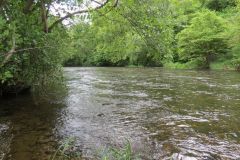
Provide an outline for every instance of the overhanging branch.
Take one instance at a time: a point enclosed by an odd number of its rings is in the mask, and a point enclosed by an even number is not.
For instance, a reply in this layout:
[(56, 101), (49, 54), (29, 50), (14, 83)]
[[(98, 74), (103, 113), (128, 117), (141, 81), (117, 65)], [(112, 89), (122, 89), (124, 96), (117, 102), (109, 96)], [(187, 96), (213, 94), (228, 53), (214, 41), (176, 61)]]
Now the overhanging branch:
[[(48, 30), (51, 31), (56, 25), (60, 23), (66, 19), (71, 17), (77, 14), (88, 13), (102, 8), (110, 2), (110, 0), (106, 0), (104, 3), (100, 4), (100, 3), (97, 3), (101, 5), (97, 6), (97, 7), (90, 9), (86, 9), (82, 10), (67, 14), (66, 16), (62, 17), (54, 22), (49, 28)], [(118, 3), (118, 0), (116, 0), (113, 6), (114, 7), (116, 7)]]

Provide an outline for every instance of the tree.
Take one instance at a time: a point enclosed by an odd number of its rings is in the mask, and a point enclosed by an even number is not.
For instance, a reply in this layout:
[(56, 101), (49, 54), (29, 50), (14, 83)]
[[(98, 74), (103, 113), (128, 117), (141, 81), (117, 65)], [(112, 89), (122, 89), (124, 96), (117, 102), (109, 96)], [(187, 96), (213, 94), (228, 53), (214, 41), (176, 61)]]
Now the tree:
[[(171, 17), (170, 2), (167, 0), (121, 0), (121, 2), (116, 9), (111, 11), (111, 14), (103, 14), (108, 12), (107, 7), (100, 11), (97, 11), (91, 14), (91, 23), (89, 27), (95, 38), (93, 41), (95, 42), (96, 46), (93, 52), (88, 54), (87, 59), (91, 61), (93, 65), (109, 65), (118, 66), (133, 65), (154, 66), (158, 66), (162, 65), (163, 61), (171, 57), (172, 51), (173, 34), (172, 15)], [(83, 41), (89, 41), (85, 39), (92, 37), (82, 35), (78, 37), (76, 30), (74, 35)], [(84, 52), (83, 48), (81, 46), (78, 53), (80, 54)], [(84, 24), (79, 24), (77, 28), (81, 28)], [(85, 46), (91, 47), (93, 45), (90, 44)]]
[(227, 51), (228, 47), (226, 41), (227, 40), (223, 37), (223, 33), (224, 33), (226, 29), (225, 24), (223, 19), (216, 15), (216, 13), (212, 11), (206, 11), (208, 10), (199, 13), (196, 17), (192, 19), (191, 24), (185, 29), (180, 32), (177, 36), (178, 42), (178, 46), (179, 54), (182, 60), (189, 61), (196, 59), (200, 60), (202, 62), (200, 67), (207, 68), (209, 68), (210, 62), (218, 55), (225, 54)]
[(237, 10), (236, 15), (233, 16), (234, 21), (233, 22), (231, 29), (230, 34), (229, 33), (227, 34), (229, 37), (229, 43), (231, 48), (231, 52), (233, 56), (232, 63), (233, 61), (233, 64), (236, 69), (236, 70), (240, 71), (240, 1), (238, 1), (236, 9)]
[[(0, 29), (1, 33), (0, 38), (0, 92), (3, 87), (10, 85), (16, 85), (19, 83), (23, 83), (31, 85), (35, 83), (39, 84), (41, 80), (44, 83), (56, 77), (56, 73), (60, 70), (61, 64), (63, 60), (67, 56), (67, 52), (69, 40), (69, 36), (67, 32), (67, 28), (62, 24), (63, 21), (76, 15), (83, 13), (91, 12), (105, 7), (109, 9), (115, 7), (119, 0), (107, 0), (97, 4), (95, 8), (91, 7), (84, 9), (78, 8), (76, 4), (71, 0), (28, 0), (24, 1), (20, 0), (19, 1), (11, 0), (0, 0)], [(53, 15), (51, 11), (58, 2), (65, 6), (63, 9), (58, 8)], [(76, 7), (74, 11), (69, 11), (66, 8)], [(57, 14), (58, 12), (65, 13), (62, 17)], [(77, 0), (79, 4), (83, 1)]]

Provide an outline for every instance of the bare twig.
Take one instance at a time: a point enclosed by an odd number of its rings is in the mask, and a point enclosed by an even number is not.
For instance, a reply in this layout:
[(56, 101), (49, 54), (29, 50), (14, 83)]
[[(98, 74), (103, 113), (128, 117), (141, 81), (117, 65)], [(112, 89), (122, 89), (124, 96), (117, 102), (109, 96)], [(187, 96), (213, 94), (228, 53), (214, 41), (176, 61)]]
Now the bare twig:
[(96, 3), (100, 5), (101, 5), (103, 4), (95, 0), (91, 0), (91, 1)]

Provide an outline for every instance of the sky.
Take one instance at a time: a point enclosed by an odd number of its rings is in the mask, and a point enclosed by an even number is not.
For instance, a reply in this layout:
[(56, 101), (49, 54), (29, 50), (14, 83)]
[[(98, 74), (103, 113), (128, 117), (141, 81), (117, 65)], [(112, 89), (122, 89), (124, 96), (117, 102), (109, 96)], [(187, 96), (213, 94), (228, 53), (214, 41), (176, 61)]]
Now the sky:
[[(94, 8), (98, 6), (99, 4), (97, 3), (102, 3), (105, 1), (103, 0), (83, 0), (83, 2), (82, 3), (78, 3), (76, 0), (73, 0), (72, 5), (65, 3), (53, 3), (50, 9), (50, 11), (52, 15), (62, 17), (68, 14), (68, 13), (72, 13), (76, 11), (88, 9), (86, 8)], [(83, 21), (80, 17), (83, 16), (87, 17), (88, 14), (85, 13), (85, 14), (78, 15), (74, 20), (72, 19), (67, 19), (63, 21), (63, 24), (67, 26), (72, 25), (80, 21), (89, 22), (89, 19), (86, 18), (85, 17)]]

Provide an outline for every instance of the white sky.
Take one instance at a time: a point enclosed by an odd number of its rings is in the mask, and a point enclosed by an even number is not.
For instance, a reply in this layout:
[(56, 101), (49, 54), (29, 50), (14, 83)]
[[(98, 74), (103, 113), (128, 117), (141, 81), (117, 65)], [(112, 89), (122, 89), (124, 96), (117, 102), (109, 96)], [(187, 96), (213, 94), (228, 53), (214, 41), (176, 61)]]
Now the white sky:
[[(97, 0), (91, 1), (93, 0), (83, 0), (83, 2), (79, 4), (76, 0), (75, 3), (75, 4), (70, 6), (65, 3), (53, 3), (50, 9), (52, 15), (62, 17), (68, 14), (68, 13), (72, 13), (76, 11), (83, 10), (90, 8), (94, 8), (98, 6), (97, 2), (104, 3), (104, 0)], [(73, 24), (80, 21), (78, 17), (76, 21), (69, 19), (63, 21), (63, 24), (68, 25)], [(86, 12), (85, 14), (81, 14), (80, 16), (87, 16)], [(90, 20), (88, 19), (83, 20), (87, 22)]]

